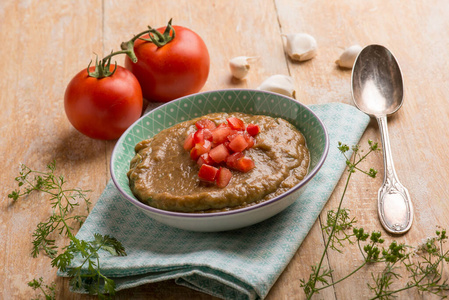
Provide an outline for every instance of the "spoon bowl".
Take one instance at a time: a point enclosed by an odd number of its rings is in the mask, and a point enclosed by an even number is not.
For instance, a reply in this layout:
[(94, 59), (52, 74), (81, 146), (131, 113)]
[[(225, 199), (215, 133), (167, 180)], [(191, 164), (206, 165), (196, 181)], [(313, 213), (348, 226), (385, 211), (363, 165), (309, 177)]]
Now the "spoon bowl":
[(369, 45), (360, 52), (354, 64), (352, 74), (352, 93), (354, 102), (357, 108), (376, 119), (379, 125), (382, 143), (384, 162), (384, 181), (378, 193), (378, 210), (379, 218), (383, 227), (389, 232), (395, 234), (402, 234), (406, 232), (410, 229), (413, 219), (413, 207), (408, 190), (399, 182), (394, 166), (391, 150), (387, 126), (387, 116), (396, 112), (403, 105), (403, 82), (401, 70), (393, 54), (386, 48), (380, 45)]
[(380, 45), (371, 45), (364, 48), (357, 57), (352, 74), (352, 87), (354, 103), (360, 110), (372, 116), (385, 115), (390, 115), (396, 112), (402, 106), (403, 100), (403, 82), (401, 70), (393, 54), (386, 48)]

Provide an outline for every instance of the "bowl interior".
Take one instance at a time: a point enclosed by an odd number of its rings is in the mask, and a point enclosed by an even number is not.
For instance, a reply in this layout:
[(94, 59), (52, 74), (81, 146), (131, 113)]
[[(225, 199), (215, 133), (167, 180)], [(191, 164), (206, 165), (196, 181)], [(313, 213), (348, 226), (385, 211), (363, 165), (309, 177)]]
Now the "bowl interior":
[(304, 136), (311, 155), (308, 177), (313, 175), (320, 166), (326, 154), (327, 148), (327, 133), (324, 125), (312, 111), (302, 104), (292, 99), (278, 94), (255, 90), (235, 90), (229, 89), (196, 94), (181, 98), (163, 105), (148, 113), (133, 124), (119, 139), (113, 151), (111, 159), (111, 171), (112, 177), (119, 190), (132, 200), (137, 201), (130, 188), (127, 174), (130, 165), (130, 161), (135, 155), (134, 147), (138, 142), (152, 137), (162, 130), (178, 123), (211, 113), (220, 112), (239, 112), (251, 114), (258, 114), (284, 118), (298, 128)]

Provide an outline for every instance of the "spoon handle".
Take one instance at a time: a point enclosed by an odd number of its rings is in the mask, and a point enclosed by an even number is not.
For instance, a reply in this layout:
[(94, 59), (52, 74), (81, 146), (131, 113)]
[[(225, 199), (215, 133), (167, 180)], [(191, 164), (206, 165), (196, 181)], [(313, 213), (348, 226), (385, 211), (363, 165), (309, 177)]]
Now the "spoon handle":
[(376, 117), (380, 130), (382, 143), (384, 163), (384, 181), (378, 193), (378, 212), (381, 223), (385, 230), (394, 234), (402, 234), (408, 231), (412, 225), (413, 217), (413, 207), (408, 190), (399, 182), (394, 166), (390, 145), (386, 116)]

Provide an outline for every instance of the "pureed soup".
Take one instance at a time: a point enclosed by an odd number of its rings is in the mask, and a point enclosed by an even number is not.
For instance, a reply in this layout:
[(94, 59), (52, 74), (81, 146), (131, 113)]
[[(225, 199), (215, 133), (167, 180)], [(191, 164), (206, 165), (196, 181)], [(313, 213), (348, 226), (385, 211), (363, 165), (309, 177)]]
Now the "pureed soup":
[[(131, 161), (128, 176), (131, 189), (136, 197), (142, 202), (153, 207), (169, 211), (197, 213), (222, 211), (244, 207), (270, 199), (283, 193), (295, 186), (305, 177), (308, 171), (310, 156), (303, 135), (291, 124), (283, 119), (260, 115), (252, 115), (240, 113), (213, 113), (202, 117), (183, 122), (162, 131), (150, 139), (142, 141), (135, 146), (136, 155)], [(214, 124), (203, 135), (198, 133), (205, 119)], [(232, 129), (224, 138), (217, 131), (226, 126)], [(237, 130), (232, 123), (237, 119), (243, 121), (243, 130)], [(241, 137), (234, 141), (239, 135), (244, 137), (248, 145), (241, 151), (245, 143)], [(218, 180), (218, 176), (224, 177), (226, 180)], [(200, 149), (200, 153), (193, 153), (196, 149)], [(257, 126), (258, 130), (253, 130), (252, 126)], [(215, 162), (210, 156), (217, 157)], [(193, 143), (188, 139), (194, 139)]]

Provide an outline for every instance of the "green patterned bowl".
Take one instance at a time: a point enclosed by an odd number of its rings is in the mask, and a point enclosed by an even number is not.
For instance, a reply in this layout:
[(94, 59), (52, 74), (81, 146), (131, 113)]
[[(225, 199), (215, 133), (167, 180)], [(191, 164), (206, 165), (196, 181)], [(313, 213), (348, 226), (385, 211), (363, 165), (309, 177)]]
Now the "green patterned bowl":
[[(150, 217), (167, 225), (187, 230), (198, 231), (222, 231), (240, 228), (260, 222), (280, 212), (297, 200), (307, 184), (315, 175), (324, 163), (328, 152), (329, 142), (327, 131), (322, 121), (307, 107), (291, 98), (277, 94), (258, 90), (238, 89), (227, 89), (200, 93), (187, 96), (165, 104), (147, 113), (132, 125), (119, 139), (113, 151), (111, 159), (111, 173), (113, 181), (123, 196)], [(298, 128), (305, 136), (311, 157), (308, 175), (297, 185), (282, 195), (253, 206), (224, 212), (208, 213), (185, 213), (166, 211), (149, 206), (137, 200), (130, 189), (127, 174), (130, 164), (130, 160), (135, 156), (134, 147), (138, 142), (150, 138), (162, 130), (181, 122), (215, 112), (239, 112), (251, 114), (260, 114), (284, 118)]]

